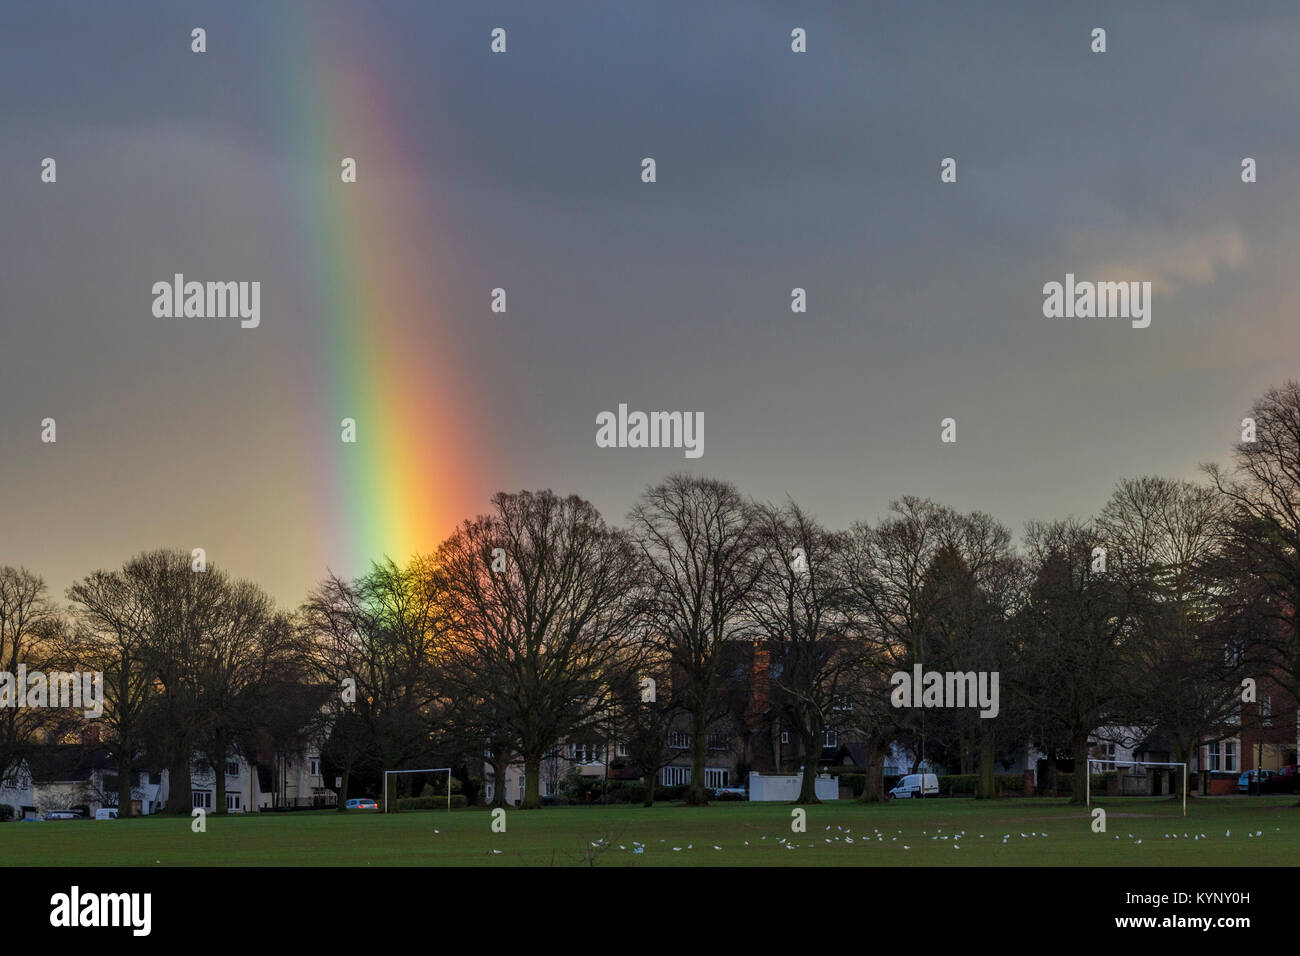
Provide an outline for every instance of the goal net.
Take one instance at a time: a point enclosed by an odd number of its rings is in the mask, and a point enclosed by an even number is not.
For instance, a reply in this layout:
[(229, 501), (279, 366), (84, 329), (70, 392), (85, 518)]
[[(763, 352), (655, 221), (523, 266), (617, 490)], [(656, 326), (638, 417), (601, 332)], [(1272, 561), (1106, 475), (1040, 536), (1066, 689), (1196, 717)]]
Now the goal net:
[(400, 798), (425, 798), (431, 801), (431, 807), (451, 809), (452, 784), (451, 767), (385, 770), (383, 774), (383, 795), (382, 808), (385, 813), (398, 812)]
[(1093, 765), (1099, 765), (1134, 768), (1139, 774), (1150, 768), (1166, 767), (1171, 768), (1182, 768), (1182, 813), (1186, 815), (1188, 785), (1188, 764), (1183, 762), (1143, 761), (1129, 761), (1095, 758), (1089, 758), (1087, 762), (1087, 771), (1085, 775), (1087, 779), (1087, 806), (1091, 807), (1091, 777)]

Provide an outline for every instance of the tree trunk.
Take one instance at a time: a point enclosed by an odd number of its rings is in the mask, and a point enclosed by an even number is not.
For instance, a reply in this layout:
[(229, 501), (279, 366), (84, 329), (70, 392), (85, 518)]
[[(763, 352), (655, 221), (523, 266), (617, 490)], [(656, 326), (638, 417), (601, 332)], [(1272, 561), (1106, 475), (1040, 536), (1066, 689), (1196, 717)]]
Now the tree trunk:
[(193, 808), (191, 781), (191, 756), (187, 747), (181, 755), (172, 757), (169, 778), (169, 793), (165, 809), (167, 813), (190, 815)]
[(979, 767), (976, 791), (976, 799), (990, 799), (996, 796), (995, 762), (996, 758), (995, 728), (980, 726), (980, 744)]
[(526, 754), (524, 758), (525, 774), (525, 792), (521, 809), (536, 809), (540, 807), (540, 768), (542, 758), (541, 754)]
[(1073, 743), (1074, 771), (1072, 775), (1072, 791), (1069, 803), (1081, 805), (1086, 802), (1086, 790), (1088, 782), (1088, 759), (1087, 732), (1076, 736)]
[(692, 729), (691, 745), (692, 751), (692, 770), (687, 793), (687, 804), (702, 806), (708, 803), (705, 785), (706, 781), (706, 766), (708, 735), (708, 725), (704, 718), (702, 703), (692, 715), (691, 723)]
[(509, 763), (508, 759), (492, 758), (489, 762), (493, 770), (494, 781), (493, 794), (489, 806), (493, 808), (503, 808), (507, 807), (506, 796), (506, 774)]
[[(344, 768), (342, 776), (342, 787), (338, 798), (336, 810), (341, 813), (345, 808), (346, 803), (349, 798), (348, 795), (350, 783), (350, 768)], [(250, 775), (254, 773), (255, 767), (250, 763)]]
[(866, 766), (865, 770), (866, 778), (861, 802), (868, 803), (880, 802), (884, 800), (883, 775), (883, 759), (885, 748), (883, 739), (877, 736), (869, 736), (866, 741)]
[(803, 735), (804, 758), (803, 763), (801, 787), (797, 802), (815, 804), (820, 802), (815, 794), (815, 782), (819, 761), (820, 752), (817, 745), (821, 732)]
[(132, 808), (131, 766), (131, 753), (128, 748), (118, 755), (118, 811), (119, 819), (130, 817)]

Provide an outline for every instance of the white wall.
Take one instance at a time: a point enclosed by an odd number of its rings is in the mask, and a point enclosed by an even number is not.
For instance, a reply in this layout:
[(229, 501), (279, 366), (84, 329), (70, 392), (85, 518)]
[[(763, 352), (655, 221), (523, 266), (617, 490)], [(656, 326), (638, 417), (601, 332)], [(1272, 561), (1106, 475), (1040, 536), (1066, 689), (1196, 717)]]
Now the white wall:
[[(802, 785), (802, 774), (785, 776), (769, 776), (751, 772), (749, 776), (749, 801), (793, 801), (797, 799)], [(839, 788), (838, 781), (828, 775), (819, 775), (814, 782), (814, 788), (817, 798), (823, 801), (839, 799)]]

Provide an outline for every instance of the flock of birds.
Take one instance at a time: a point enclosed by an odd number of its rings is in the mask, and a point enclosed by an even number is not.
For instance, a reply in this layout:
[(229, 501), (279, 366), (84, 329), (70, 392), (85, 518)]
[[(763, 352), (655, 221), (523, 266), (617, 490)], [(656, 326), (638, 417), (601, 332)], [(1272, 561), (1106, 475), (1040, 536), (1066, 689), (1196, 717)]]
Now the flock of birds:
[[(822, 837), (825, 844), (841, 843), (848, 845), (892, 844), (899, 842), (904, 831), (900, 828), (893, 837), (873, 826), (871, 835), (860, 834), (856, 839), (852, 835), (852, 828), (835, 826), (836, 834)], [(915, 841), (928, 837), (931, 842), (948, 841), (954, 850), (961, 850), (960, 841), (964, 839), (986, 839), (983, 832), (972, 838), (965, 829), (945, 834), (939, 826), (933, 836), (924, 829)], [(785, 837), (774, 839), (774, 844), (790, 851), (802, 848), (817, 848), (817, 842), (806, 843)], [(645, 844), (637, 841), (617, 845), (618, 850), (638, 854), (645, 853)], [(1025, 840), (1048, 839), (1048, 832), (1031, 831), (1030, 833), (1019, 832), (1019, 837)], [(610, 850), (615, 845), (602, 838), (591, 843), (591, 849)], [(1181, 838), (1196, 841), (1211, 838), (1206, 834), (1184, 832)], [(692, 841), (683, 846), (671, 846), (672, 852), (686, 852), (695, 849)], [(1143, 839), (1128, 832), (1127, 839), (1134, 845), (1142, 845)], [(1002, 835), (999, 842), (1006, 846), (1015, 835), (1009, 832)], [(1262, 838), (1262, 830), (1246, 831), (1247, 838)], [(908, 852), (913, 848), (913, 843), (903, 842), (900, 849)], [(1179, 834), (1166, 832), (1163, 839), (1180, 839)], [(722, 851), (724, 847), (714, 844), (708, 844), (715, 851)], [(1231, 838), (1231, 829), (1224, 833), (1225, 838)], [(750, 840), (743, 840), (744, 846), (751, 846)], [(765, 834), (759, 842), (769, 840)], [(660, 839), (658, 843), (667, 844), (666, 839)], [(824, 831), (829, 832), (832, 828), (828, 824)], [(501, 850), (493, 850), (493, 854), (501, 854)], [(1122, 840), (1118, 834), (1113, 839)], [(909, 838), (902, 836), (904, 842)]]

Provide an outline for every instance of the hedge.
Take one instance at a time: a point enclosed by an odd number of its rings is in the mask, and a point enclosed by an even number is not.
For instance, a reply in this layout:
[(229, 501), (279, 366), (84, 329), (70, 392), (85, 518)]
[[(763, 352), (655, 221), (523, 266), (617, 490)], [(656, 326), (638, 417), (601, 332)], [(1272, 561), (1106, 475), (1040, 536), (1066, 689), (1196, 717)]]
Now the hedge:
[[(397, 799), (397, 811), (414, 810), (432, 810), (445, 809), (447, 805), (446, 795), (430, 797), (406, 797)], [(451, 808), (456, 809), (468, 807), (468, 801), (466, 796), (462, 794), (453, 794), (451, 798)]]

